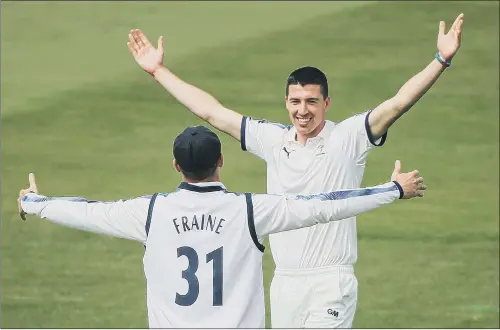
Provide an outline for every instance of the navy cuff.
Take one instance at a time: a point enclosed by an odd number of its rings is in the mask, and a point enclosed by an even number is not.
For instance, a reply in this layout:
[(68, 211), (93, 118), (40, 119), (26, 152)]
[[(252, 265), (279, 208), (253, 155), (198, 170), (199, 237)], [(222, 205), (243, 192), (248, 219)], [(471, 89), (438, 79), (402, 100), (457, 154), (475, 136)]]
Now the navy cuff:
[(379, 144), (376, 144), (376, 141), (371, 131), (369, 124), (369, 116), (371, 113), (371, 111), (366, 115), (365, 120), (365, 127), (367, 135), (368, 138), (371, 144), (375, 146), (383, 146), (386, 140), (387, 136), (387, 132), (386, 132), (382, 135), (381, 140)]
[(243, 151), (247, 151), (246, 146), (245, 136), (246, 128), (247, 117), (245, 116), (243, 116), (241, 124), (240, 135), (240, 140), (241, 148)]
[(404, 191), (402, 187), (397, 181), (393, 181), (394, 185), (395, 184), (399, 191), (400, 195), (399, 199), (402, 199), (404, 196)]

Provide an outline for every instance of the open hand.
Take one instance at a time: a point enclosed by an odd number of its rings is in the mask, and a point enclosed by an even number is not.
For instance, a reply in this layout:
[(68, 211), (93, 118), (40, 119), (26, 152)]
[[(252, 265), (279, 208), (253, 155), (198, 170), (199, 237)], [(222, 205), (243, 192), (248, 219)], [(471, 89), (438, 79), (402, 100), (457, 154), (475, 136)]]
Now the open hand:
[(21, 202), (23, 197), (27, 194), (30, 193), (37, 193), (38, 195), (38, 188), (36, 182), (34, 173), (30, 173), (29, 176), (29, 188), (20, 190), (18, 199), (17, 200), (18, 204), (18, 208), (19, 214), (22, 220), (26, 220), (25, 214), (26, 216), (26, 214), (22, 208)]
[(163, 65), (164, 50), (163, 47), (163, 38), (161, 35), (158, 40), (158, 48), (155, 48), (143, 33), (140, 29), (135, 29), (130, 31), (129, 36), (129, 42), (127, 42), (128, 49), (133, 54), (134, 58), (141, 68), (149, 74), (153, 75), (155, 71)]
[(439, 27), (439, 31), (438, 35), (437, 44), (438, 51), (442, 58), (447, 61), (450, 61), (457, 52), (460, 47), (461, 42), (462, 26), (464, 17), (463, 13), (458, 16), (448, 32), (449, 33), (445, 33), (445, 21), (440, 21)]
[(395, 181), (399, 183), (402, 188), (404, 192), (403, 199), (408, 199), (416, 197), (424, 197), (424, 191), (428, 188), (423, 184), (424, 178), (419, 176), (419, 171), (415, 170), (411, 172), (405, 173), (401, 173), (401, 163), (398, 159), (395, 163), (395, 167), (391, 177), (391, 181)]

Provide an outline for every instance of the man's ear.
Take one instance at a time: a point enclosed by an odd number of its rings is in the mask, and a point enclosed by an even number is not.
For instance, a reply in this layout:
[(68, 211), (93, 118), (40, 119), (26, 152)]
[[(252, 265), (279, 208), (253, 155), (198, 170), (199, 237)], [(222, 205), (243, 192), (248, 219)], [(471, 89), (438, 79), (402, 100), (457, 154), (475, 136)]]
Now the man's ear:
[(221, 154), (218, 161), (218, 167), (223, 167), (224, 161), (222, 152)]
[(329, 95), (325, 100), (325, 111), (326, 113), (329, 109), (331, 105), (331, 98)]
[(177, 160), (173, 159), (173, 166), (176, 171), (180, 173), (181, 172), (181, 168), (180, 167), (176, 161)]

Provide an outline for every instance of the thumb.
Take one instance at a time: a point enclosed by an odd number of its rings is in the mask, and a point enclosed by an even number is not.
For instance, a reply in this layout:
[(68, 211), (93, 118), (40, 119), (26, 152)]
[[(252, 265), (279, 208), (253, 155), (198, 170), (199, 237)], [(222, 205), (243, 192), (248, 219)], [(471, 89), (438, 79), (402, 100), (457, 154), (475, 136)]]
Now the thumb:
[(397, 175), (401, 173), (401, 163), (398, 159), (397, 161), (396, 159), (394, 169), (391, 178), (392, 182), (393, 181), (395, 180)]
[(439, 35), (444, 35), (445, 33), (445, 23), (444, 21), (440, 21), (439, 28)]
[(394, 173), (396, 174), (400, 174), (401, 172), (401, 164), (400, 160), (396, 160), (395, 162)]
[(36, 182), (35, 176), (34, 173), (30, 173), (29, 176), (29, 183), (30, 185), (29, 190), (34, 192), (37, 193), (38, 193), (38, 188)]
[(158, 40), (158, 49), (162, 54), (164, 51), (164, 41), (163, 36), (160, 36)]

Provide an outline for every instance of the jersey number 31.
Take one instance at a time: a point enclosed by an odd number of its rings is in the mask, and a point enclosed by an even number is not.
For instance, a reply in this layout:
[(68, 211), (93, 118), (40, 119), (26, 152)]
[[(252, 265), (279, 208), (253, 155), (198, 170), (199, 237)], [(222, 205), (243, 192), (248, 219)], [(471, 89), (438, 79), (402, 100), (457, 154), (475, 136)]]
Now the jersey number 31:
[[(199, 293), (199, 282), (196, 274), (199, 264), (199, 260), (197, 252), (193, 248), (186, 246), (182, 246), (177, 249), (177, 257), (185, 256), (188, 260), (188, 267), (182, 271), (182, 277), (187, 281), (189, 286), (187, 293), (183, 295), (176, 293), (175, 303), (181, 306), (191, 306), (197, 300)], [(206, 255), (206, 264), (213, 260), (213, 306), (223, 306), (223, 246)]]

